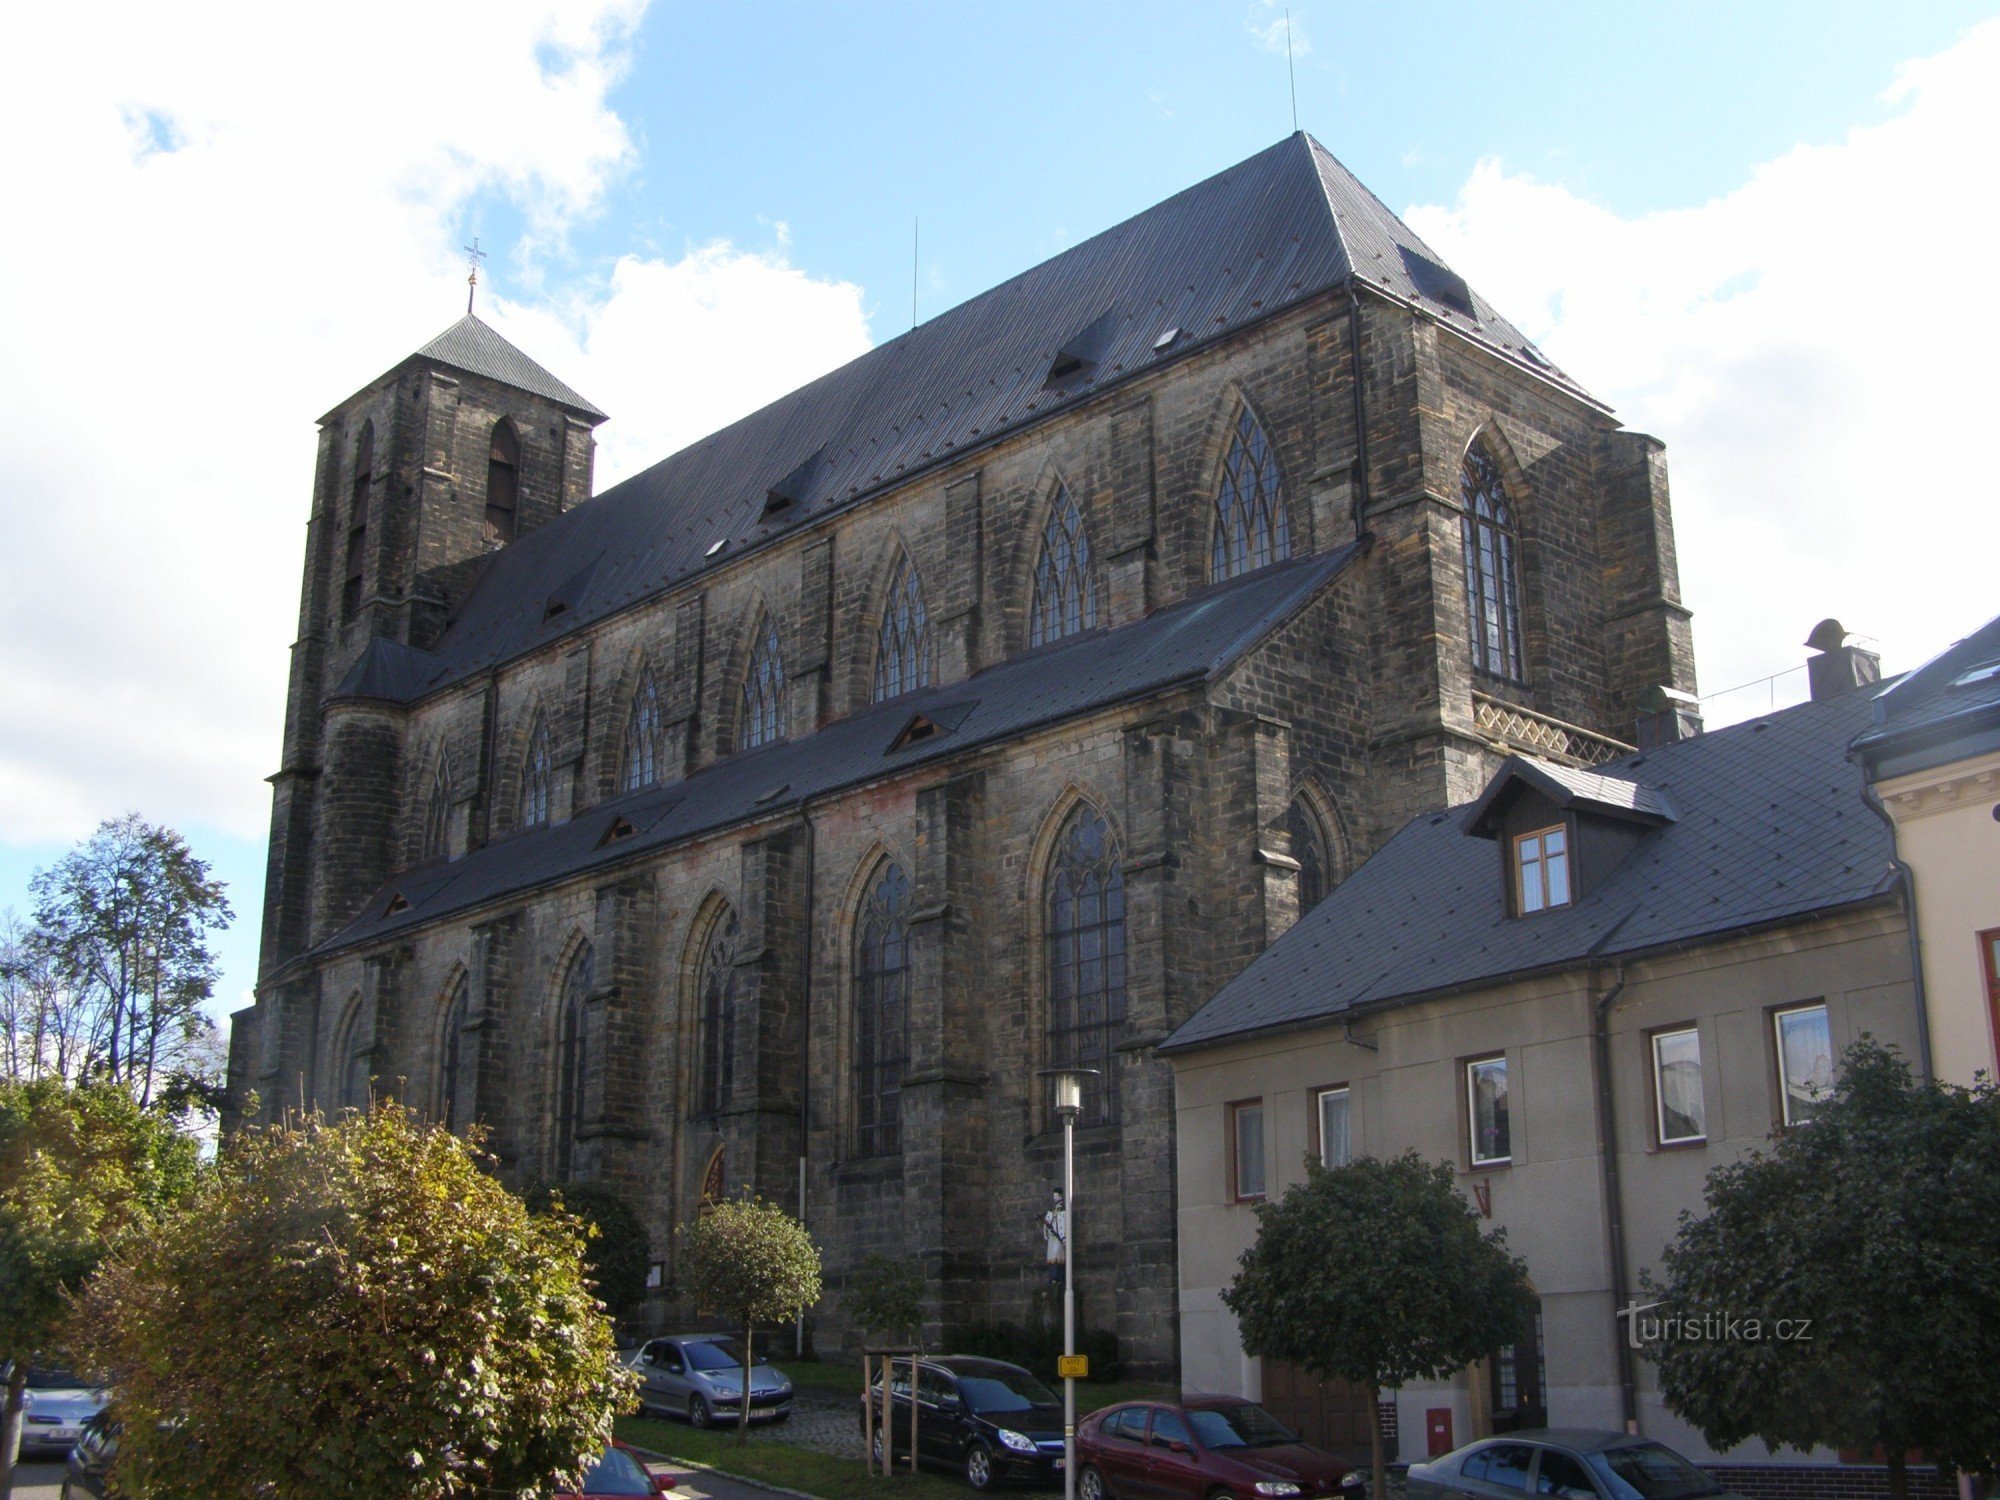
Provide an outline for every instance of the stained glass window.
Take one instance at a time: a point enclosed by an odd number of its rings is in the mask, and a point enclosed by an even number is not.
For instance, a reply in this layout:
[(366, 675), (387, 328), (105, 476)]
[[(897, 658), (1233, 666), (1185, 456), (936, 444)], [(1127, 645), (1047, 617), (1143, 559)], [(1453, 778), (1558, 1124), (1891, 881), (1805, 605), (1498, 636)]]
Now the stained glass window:
[(587, 944), (572, 959), (563, 987), (558, 1018), (556, 1095), (554, 1114), (553, 1172), (558, 1179), (566, 1179), (572, 1171), (575, 1144), (583, 1119), (588, 1060), (586, 1001), (593, 985), (594, 954)]
[(648, 671), (642, 676), (631, 707), (626, 730), (625, 743), (624, 790), (638, 790), (655, 785), (659, 779), (659, 750), (661, 734), (661, 714), (658, 694), (652, 674)]
[(1461, 471), (1462, 533), (1472, 659), (1476, 669), (1498, 677), (1521, 681), (1523, 669), (1517, 573), (1517, 539), (1513, 515), (1497, 464), (1483, 445), (1475, 441), (1467, 452)]
[(887, 595), (879, 635), (873, 692), (875, 702), (931, 685), (931, 647), (926, 608), (915, 569), (906, 558), (899, 563)]
[(1225, 462), (1217, 500), (1212, 548), (1212, 577), (1218, 581), (1235, 577), (1290, 556), (1288, 516), (1280, 488), (1277, 464), (1264, 430), (1246, 406), (1240, 413)]
[(784, 711), (785, 677), (775, 619), (767, 614), (757, 627), (755, 639), (743, 686), (742, 717), (739, 748), (749, 749), (777, 740), (784, 733)]
[(448, 760), (441, 755), (433, 780), (425, 813), (422, 859), (431, 860), (448, 857), (451, 808), (451, 786)]
[(1059, 489), (1044, 528), (1041, 554), (1036, 568), (1034, 597), (1030, 620), (1030, 645), (1041, 645), (1096, 626), (1099, 613), (1090, 547), (1081, 515), (1065, 490)]
[(695, 1093), (698, 1115), (719, 1115), (730, 1099), (733, 1090), (738, 960), (741, 938), (740, 925), (734, 912), (726, 908), (711, 924), (698, 977), (697, 1073)]
[(1298, 909), (1301, 916), (1312, 909), (1327, 894), (1329, 865), (1327, 841), (1318, 817), (1303, 795), (1294, 799), (1287, 813), (1287, 826), (1290, 837), (1292, 857), (1298, 861)]
[(1105, 821), (1087, 806), (1076, 809), (1060, 836), (1046, 891), (1046, 970), (1049, 1011), (1049, 1065), (1097, 1069), (1100, 1076), (1084, 1083), (1080, 1124), (1108, 1123), (1119, 1118), (1114, 1053), (1124, 1031), (1126, 970), (1123, 872), (1118, 847)]
[(454, 987), (444, 1010), (439, 1039), (438, 1087), (436, 1118), (449, 1130), (455, 1132), (461, 1127), (459, 1104), (463, 1032), (468, 1010), (468, 983), (462, 975)]
[(898, 865), (886, 862), (858, 918), (855, 941), (855, 991), (853, 1067), (857, 1154), (864, 1156), (889, 1155), (900, 1149), (900, 1089), (908, 1058), (907, 1030), (909, 979), (908, 961), (910, 890), (908, 879)]
[(511, 421), (503, 418), (493, 429), (490, 446), (483, 534), (490, 543), (504, 544), (513, 541), (517, 528), (518, 478), (520, 447), (518, 436)]
[(553, 780), (553, 745), (546, 720), (538, 718), (530, 734), (524, 765), (519, 823), (525, 828), (545, 824), (550, 816), (551, 789)]

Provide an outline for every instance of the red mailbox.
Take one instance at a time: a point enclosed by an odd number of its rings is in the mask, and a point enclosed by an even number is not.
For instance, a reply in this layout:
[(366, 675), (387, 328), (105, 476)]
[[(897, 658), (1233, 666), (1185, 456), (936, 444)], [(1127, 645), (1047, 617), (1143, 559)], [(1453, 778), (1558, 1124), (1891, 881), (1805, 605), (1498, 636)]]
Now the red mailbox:
[(1426, 1412), (1426, 1429), (1428, 1456), (1434, 1458), (1450, 1452), (1454, 1446), (1451, 1408), (1429, 1408)]

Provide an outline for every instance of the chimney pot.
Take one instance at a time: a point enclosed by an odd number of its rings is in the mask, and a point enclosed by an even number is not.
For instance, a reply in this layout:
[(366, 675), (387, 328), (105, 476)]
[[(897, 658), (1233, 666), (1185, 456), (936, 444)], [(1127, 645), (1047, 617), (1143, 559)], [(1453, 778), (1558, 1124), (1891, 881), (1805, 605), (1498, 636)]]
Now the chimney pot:
[(1847, 643), (1848, 633), (1837, 619), (1828, 617), (1814, 627), (1806, 642), (1817, 654), (1809, 657), (1807, 663), (1811, 699), (1816, 702), (1840, 696), (1879, 681), (1881, 674), (1879, 654)]
[(1699, 709), (1699, 699), (1693, 694), (1665, 685), (1656, 685), (1644, 696), (1645, 709), (1636, 720), (1634, 739), (1636, 747), (1643, 752), (1659, 746), (1694, 738), (1702, 733), (1703, 723)]

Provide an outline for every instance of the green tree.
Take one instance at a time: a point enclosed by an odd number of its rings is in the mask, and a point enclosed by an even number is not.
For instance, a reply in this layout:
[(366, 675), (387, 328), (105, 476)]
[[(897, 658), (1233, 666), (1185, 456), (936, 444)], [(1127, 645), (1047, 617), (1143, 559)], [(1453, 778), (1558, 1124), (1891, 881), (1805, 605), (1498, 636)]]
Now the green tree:
[(241, 1132), (193, 1198), (106, 1264), (80, 1300), (72, 1344), (85, 1366), (115, 1381), (125, 1421), (117, 1465), (124, 1488), (164, 1500), (358, 1500), (505, 1493), (546, 1497), (556, 1479), (572, 1489), (610, 1436), (613, 1415), (629, 1403), (634, 1378), (615, 1363), (610, 1323), (585, 1281), (581, 1223), (560, 1210), (536, 1216), (485, 1172), (475, 1146), (389, 1102), (330, 1125), (316, 1117)]
[(761, 1200), (734, 1200), (717, 1204), (679, 1231), (679, 1273), (698, 1306), (722, 1314), (742, 1329), (744, 1359), (738, 1420), (738, 1441), (742, 1441), (748, 1426), (755, 1323), (791, 1321), (818, 1299), (821, 1289), (821, 1264), (818, 1250), (802, 1224), (781, 1209)]
[(867, 1255), (849, 1276), (842, 1303), (849, 1320), (857, 1330), (885, 1339), (901, 1337), (920, 1344), (925, 1283), (920, 1263), (910, 1259), (894, 1260), (877, 1252)]
[[(1258, 1233), (1221, 1300), (1237, 1319), (1244, 1352), (1292, 1363), (1323, 1379), (1335, 1378), (1361, 1385), (1377, 1403), (1382, 1389), (1420, 1378), (1441, 1378), (1517, 1339), (1533, 1308), (1523, 1263), (1504, 1248), (1504, 1231), (1485, 1234), (1447, 1164), (1429, 1164), (1412, 1152), (1390, 1160), (1363, 1158), (1333, 1170), (1308, 1159), (1306, 1180), (1257, 1210)], [(1379, 1424), (1370, 1422), (1373, 1472), (1379, 1494), (1384, 1458)]]
[(562, 1184), (538, 1184), (525, 1195), (530, 1211), (544, 1213), (557, 1204), (582, 1221), (591, 1231), (585, 1251), (586, 1271), (596, 1293), (614, 1319), (621, 1318), (644, 1299), (651, 1254), (650, 1240), (643, 1222), (628, 1200), (615, 1188), (598, 1182), (573, 1182)]
[(12, 1459), (18, 1444), (26, 1367), (55, 1353), (65, 1301), (90, 1277), (120, 1233), (145, 1229), (195, 1185), (198, 1146), (156, 1114), (141, 1110), (128, 1089), (105, 1081), (73, 1087), (57, 1077), (26, 1082), (0, 1080), (0, 1362), (12, 1362), (0, 1425), (0, 1498), (12, 1493)]
[(194, 1060), (213, 1027), (201, 1007), (212, 996), (218, 967), (207, 939), (233, 919), (221, 882), (210, 879), (208, 863), (196, 858), (179, 834), (129, 815), (102, 823), (91, 838), (32, 879), (35, 902), (33, 947), (45, 954), (63, 988), (90, 1016), (83, 1067), (132, 1084), (145, 1104), (161, 1075)]
[(1988, 1083), (1974, 1089), (1918, 1083), (1902, 1058), (1866, 1038), (1845, 1053), (1835, 1088), (1815, 1105), (1811, 1121), (1779, 1134), (1770, 1150), (1718, 1168), (1707, 1177), (1705, 1216), (1682, 1215), (1679, 1235), (1663, 1256), (1663, 1279), (1645, 1278), (1647, 1294), (1660, 1300), (1641, 1323), (1668, 1332), (1725, 1318), (1723, 1338), (1668, 1338), (1648, 1346), (1667, 1402), (1719, 1448), (1757, 1437), (1772, 1445), (1853, 1447), (1884, 1452), (1893, 1496), (1907, 1494), (1906, 1454), (1920, 1448), (1950, 1470), (2000, 1471), (2000, 1094)]

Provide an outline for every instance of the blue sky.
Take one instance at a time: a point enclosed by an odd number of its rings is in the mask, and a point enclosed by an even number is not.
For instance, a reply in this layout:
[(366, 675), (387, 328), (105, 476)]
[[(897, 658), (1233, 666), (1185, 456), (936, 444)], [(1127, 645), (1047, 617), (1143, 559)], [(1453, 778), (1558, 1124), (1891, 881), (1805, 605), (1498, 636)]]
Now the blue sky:
[[(908, 326), (914, 218), (923, 223), (918, 312), (936, 313), (1281, 138), (1293, 124), (1280, 7), (1263, 4), (701, 4), (612, 0), (495, 0), (484, 6), (352, 0), (335, 24), (268, 6), (37, 8), (0, 62), (0, 129), (40, 144), (0, 165), (10, 202), (40, 204), (33, 231), (0, 240), (0, 436), (0, 907), (26, 908), (28, 878), (102, 818), (130, 809), (181, 828), (228, 882), (237, 908), (217, 1011), (235, 1008), (252, 982), (268, 813), (318, 414), (448, 324), (462, 306), (465, 240), (491, 251), (481, 312), (608, 411), (598, 475), (605, 484)], [(1588, 388), (1667, 442), (1702, 681), (1718, 722), (1797, 696), (1806, 628), (1830, 612), (1879, 642), (1891, 669), (1910, 666), (1995, 611), (1981, 565), (1996, 539), (1989, 483), (1958, 446), (1982, 431), (2000, 311), (1955, 276), (2000, 237), (1987, 187), (2000, 133), (2000, 4), (1298, 3), (1293, 6), (1298, 119)]]

